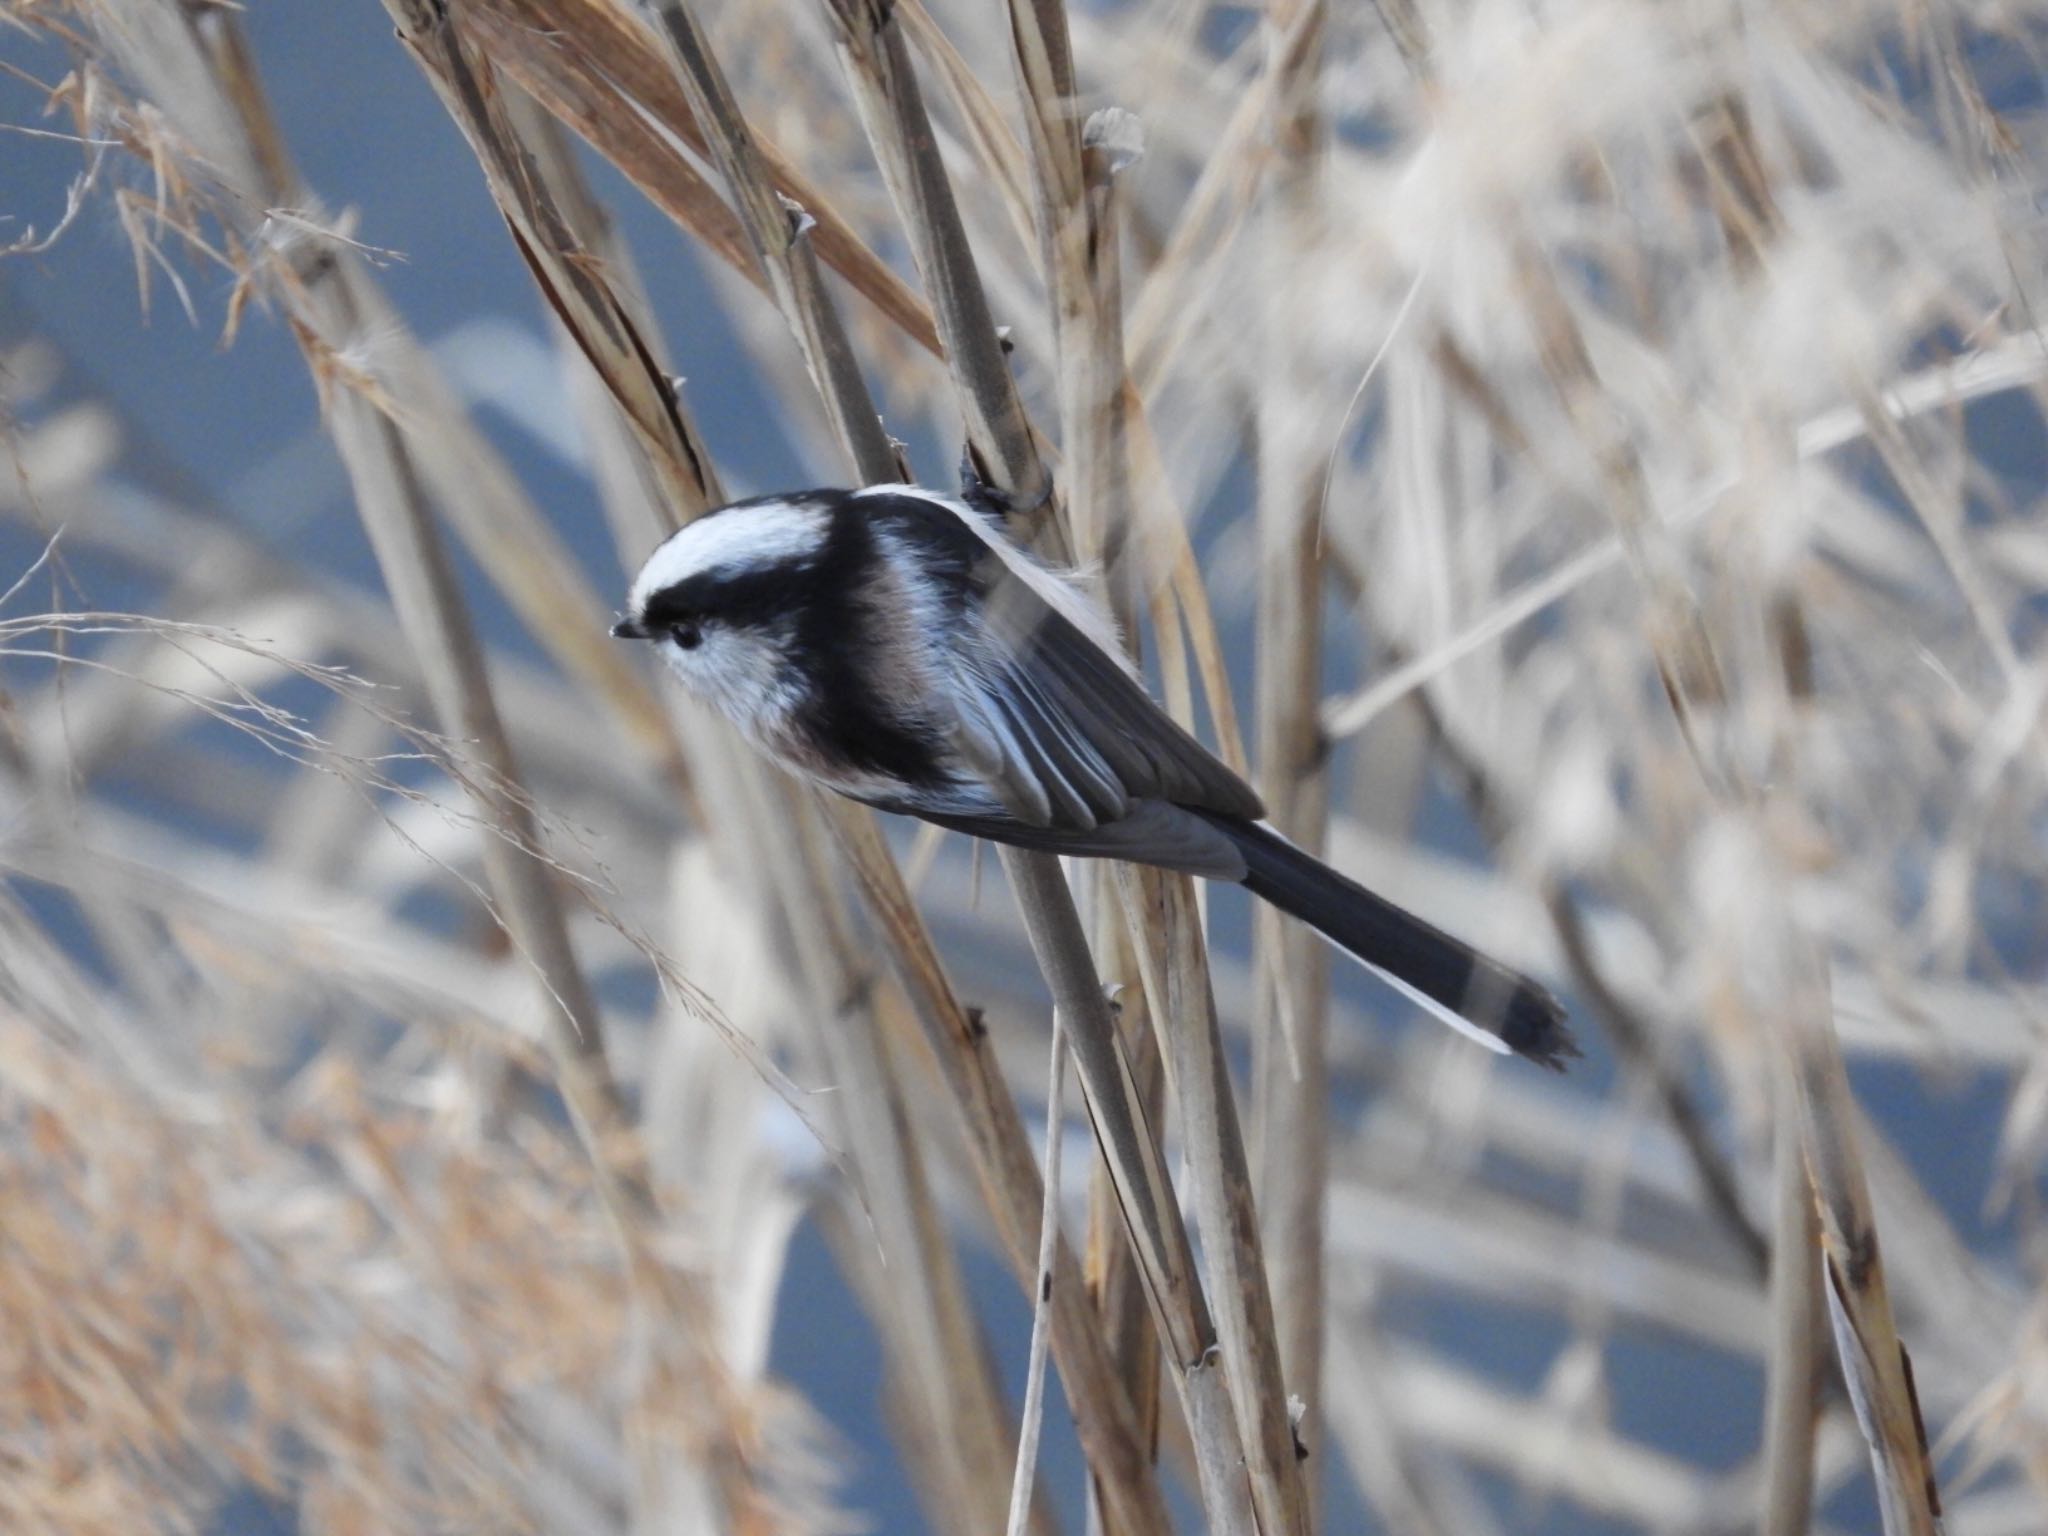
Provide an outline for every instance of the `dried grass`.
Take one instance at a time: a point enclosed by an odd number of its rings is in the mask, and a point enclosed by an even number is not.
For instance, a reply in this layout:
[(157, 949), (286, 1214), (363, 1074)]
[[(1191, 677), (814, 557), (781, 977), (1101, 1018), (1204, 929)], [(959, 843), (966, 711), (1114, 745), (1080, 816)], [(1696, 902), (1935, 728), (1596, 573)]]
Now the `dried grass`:
[[(10, 1530), (204, 1529), (227, 1494), (255, 1488), (311, 1531), (545, 1529), (774, 1533), (843, 1529), (826, 1430), (766, 1365), (790, 1234), (814, 1217), (879, 1343), (901, 1464), (935, 1529), (1058, 1531), (1083, 1492), (1033, 1481), (960, 1252), (981, 1225), (1026, 1294), (1080, 1435), (1097, 1529), (1164, 1534), (1179, 1480), (1217, 1531), (1337, 1530), (1362, 1505), (1389, 1531), (1506, 1531), (1589, 1514), (1651, 1532), (1807, 1531), (1869, 1480), (1887, 1534), (2032, 1531), (2048, 1520), (2037, 1196), (2043, 1145), (2043, 422), (2041, 120), (2013, 79), (2048, 40), (2042, 7), (1386, 0), (1376, 8), (869, 4), (385, 0), (400, 36), (466, 139), (550, 316), (622, 570), (728, 483), (678, 387), (649, 286), (583, 178), (580, 138), (717, 260), (745, 356), (835, 478), (901, 474), (904, 439), (960, 442), (1035, 542), (1089, 562), (1173, 709), (1255, 770), (1278, 823), (1419, 911), (1566, 985), (1616, 1073), (1543, 1083), (1425, 1033), (1388, 1048), (1302, 936), (1262, 919), (1248, 963), (1210, 938), (1188, 881), (1005, 858), (1045, 982), (1030, 978), (1005, 904), (966, 902), (964, 859), (944, 848), (913, 899), (873, 818), (780, 784), (601, 641), (609, 608), (379, 288), (375, 208), (343, 221), (297, 180), (235, 10), (197, 0), (3, 0), (53, 83), (13, 114), (80, 141), (77, 186), (8, 235), (8, 254), (59, 262), (83, 208), (111, 202), (141, 289), (224, 333), (281, 321), (297, 340), (392, 598), (372, 601), (137, 476), (110, 406), (47, 404), (63, 361), (34, 339), (2, 361), (0, 515), (55, 542), (0, 598), (0, 871), (0, 1513)], [(1858, 1100), (1882, 1063), (1920, 1067), (1930, 1117), (1945, 1074), (1986, 1073), (2005, 1096), (1986, 1213), (1929, 1195), (1912, 1118)], [(1617, 1390), (1639, 1350), (1712, 1350), (1755, 1371), (1736, 1464), (1631, 1421)], [(1043, 1096), (1049, 987), (1101, 1149), (1084, 1221), (1045, 1190), (1020, 1106)], [(1533, 1388), (1413, 1320), (1425, 1291), (1558, 1336)], [(546, 662), (486, 655), (453, 574), (452, 532)], [(156, 593), (143, 615), (104, 611), (94, 588), (126, 575)], [(612, 982), (653, 968), (659, 999), (635, 1008)], [(1233, 1081), (1228, 1033), (1249, 1025), (1251, 1074)]]

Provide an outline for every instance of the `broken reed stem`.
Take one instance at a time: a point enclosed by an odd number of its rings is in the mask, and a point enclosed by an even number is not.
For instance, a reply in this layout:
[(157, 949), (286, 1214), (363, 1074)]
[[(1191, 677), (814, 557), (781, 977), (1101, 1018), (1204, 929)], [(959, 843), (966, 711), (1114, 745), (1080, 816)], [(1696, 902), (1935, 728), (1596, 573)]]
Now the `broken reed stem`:
[(1818, 1205), (1822, 1292), (1828, 1307), (1845, 1384), (1871, 1454), (1886, 1536), (1940, 1536), (1939, 1496), (1909, 1359), (1897, 1331), (1881, 1258), (1869, 1190), (1854, 1135), (1855, 1108), (1832, 1023), (1825, 958), (1794, 927), (1787, 945), (1797, 980), (1779, 1022), (1791, 1058), (1806, 1171)]

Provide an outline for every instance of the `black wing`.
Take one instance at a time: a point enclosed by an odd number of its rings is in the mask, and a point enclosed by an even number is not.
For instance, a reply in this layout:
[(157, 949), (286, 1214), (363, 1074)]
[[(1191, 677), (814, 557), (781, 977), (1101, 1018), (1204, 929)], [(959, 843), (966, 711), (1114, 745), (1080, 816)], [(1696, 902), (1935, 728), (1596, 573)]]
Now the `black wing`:
[(967, 524), (974, 513), (916, 496), (865, 494), (856, 503), (882, 523), (901, 520), (916, 547), (943, 552), (944, 569), (958, 574), (957, 596), (982, 622), (957, 627), (958, 642), (950, 655), (955, 714), (952, 746), (993, 799), (981, 821), (1006, 815), (1050, 833), (1089, 833), (1129, 816), (1139, 802), (1161, 801), (1251, 820), (1264, 815), (1256, 793), (1157, 705), (1121, 660), (1065, 612), (1079, 597), (1060, 588), (1063, 579), (1012, 550), (1010, 559)]

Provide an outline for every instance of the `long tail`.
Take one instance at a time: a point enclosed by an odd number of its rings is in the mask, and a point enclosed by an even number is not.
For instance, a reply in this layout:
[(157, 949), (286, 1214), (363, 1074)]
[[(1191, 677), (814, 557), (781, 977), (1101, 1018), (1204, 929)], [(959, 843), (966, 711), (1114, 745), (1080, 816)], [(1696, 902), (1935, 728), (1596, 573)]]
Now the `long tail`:
[(1448, 1024), (1495, 1051), (1513, 1051), (1555, 1071), (1580, 1054), (1556, 1001), (1541, 985), (1505, 967), (1355, 883), (1261, 825), (1196, 810), (1242, 851), (1248, 871), (1243, 883), (1255, 895), (1304, 922)]

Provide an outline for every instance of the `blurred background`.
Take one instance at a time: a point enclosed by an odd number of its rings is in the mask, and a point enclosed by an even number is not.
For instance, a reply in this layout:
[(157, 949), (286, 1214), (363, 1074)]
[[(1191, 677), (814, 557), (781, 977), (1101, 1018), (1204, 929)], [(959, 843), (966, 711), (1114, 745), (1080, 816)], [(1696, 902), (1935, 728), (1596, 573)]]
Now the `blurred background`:
[[(2044, 678), (2041, 7), (1391, 0), (1377, 7), (906, 4), (893, 11), (1021, 397), (1107, 592), (1131, 595), (1155, 687), (1344, 869), (1556, 987), (1586, 1052), (1562, 1077), (1475, 1051), (1364, 975), (1254, 924), (1235, 890), (1207, 898), (1211, 973), (1304, 1460), (1299, 1530), (1484, 1533), (1930, 1530), (1893, 1414), (1916, 1394), (1952, 1533), (2017, 1536), (2048, 1525), (2048, 1376), (2042, 1314)], [(7, 0), (0, 8), (0, 724), (0, 1502), (12, 1530), (1001, 1530), (1029, 1346), (1038, 1234), (994, 1212), (985, 1111), (963, 1095), (901, 929), (875, 916), (825, 824), (602, 638), (637, 563), (688, 506), (567, 306), (545, 302), (455, 111), (377, 3)], [(858, 477), (726, 206), (722, 165), (672, 125), (672, 53), (627, 0), (458, 0), (449, 26), (523, 144), (552, 144), (595, 213), (578, 238), (676, 392), (724, 498)], [(752, 128), (797, 177), (852, 352), (912, 476), (947, 488), (972, 427), (932, 345), (919, 247), (855, 110), (863, 64), (831, 5), (729, 0), (693, 8)], [(1046, 1154), (1048, 996), (1000, 870), (955, 837), (883, 830), (1035, 1155)], [(1159, 1476), (1106, 1515), (1055, 1370), (1032, 1529), (1224, 1529), (1127, 1272), (1102, 1324)], [(473, 626), (510, 753), (495, 753), (392, 585), (402, 537), (366, 511), (365, 420), (388, 428)], [(1067, 284), (1035, 129), (1112, 107), (1137, 125), (1091, 121), (1089, 304), (1055, 325)], [(1061, 1126), (1063, 1228), (1092, 1273), (1126, 1262), (1078, 1092)], [(1151, 1013), (1106, 885), (1074, 878), (1141, 1062)], [(1069, 35), (1078, 107), (1034, 118), (1015, 16)], [(1212, 1291), (1237, 1291), (1198, 1212), (1177, 1066), (1159, 1123)]]

